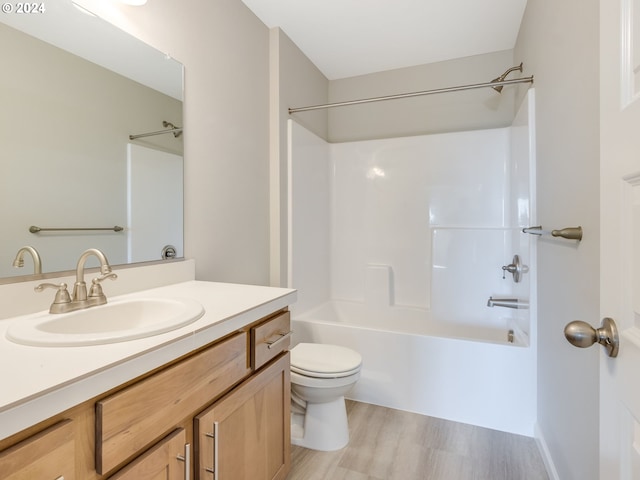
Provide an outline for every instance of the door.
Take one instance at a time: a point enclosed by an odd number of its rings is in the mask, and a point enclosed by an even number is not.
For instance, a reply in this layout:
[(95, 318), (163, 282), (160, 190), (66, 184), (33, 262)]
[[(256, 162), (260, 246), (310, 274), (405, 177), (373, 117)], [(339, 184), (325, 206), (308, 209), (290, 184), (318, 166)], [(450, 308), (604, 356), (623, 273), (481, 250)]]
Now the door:
[(290, 402), (289, 353), (285, 353), (195, 418), (194, 427), (194, 436), (196, 440), (196, 469), (199, 479), (232, 480), (283, 480), (288, 474), (290, 467)]
[(601, 230), (600, 261), (601, 270), (600, 299), (601, 317), (613, 317), (617, 323), (620, 336), (620, 350), (617, 358), (610, 358), (602, 351), (600, 366), (600, 480), (640, 479), (640, 181), (640, 0), (600, 0), (600, 126), (601, 204), (600, 226)]

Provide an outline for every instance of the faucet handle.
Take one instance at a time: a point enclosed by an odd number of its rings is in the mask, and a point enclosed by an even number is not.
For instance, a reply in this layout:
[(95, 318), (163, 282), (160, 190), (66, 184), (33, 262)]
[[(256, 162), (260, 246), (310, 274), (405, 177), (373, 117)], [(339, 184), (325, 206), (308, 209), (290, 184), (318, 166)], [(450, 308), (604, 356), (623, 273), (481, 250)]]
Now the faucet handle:
[(49, 288), (57, 289), (57, 290), (53, 304), (66, 304), (71, 302), (70, 294), (67, 289), (67, 284), (65, 283), (56, 284), (50, 283), (42, 283), (33, 288), (37, 292), (42, 292), (44, 289)]
[(92, 285), (90, 289), (88, 297), (91, 298), (99, 297), (100, 298), (105, 297), (101, 287), (100, 282), (108, 278), (113, 280), (117, 279), (117, 274), (113, 273), (108, 273), (92, 279)]
[(118, 278), (117, 274), (109, 272), (93, 279), (92, 280), (92, 284), (98, 284), (103, 281), (103, 280), (108, 279), (114, 280)]
[(522, 274), (527, 273), (529, 270), (528, 266), (522, 264), (520, 257), (517, 254), (513, 256), (512, 263), (501, 267), (503, 272), (502, 279), (506, 279), (505, 278), (507, 271), (513, 275), (513, 280), (515, 283), (519, 283), (522, 277)]
[(502, 279), (506, 279), (506, 272), (508, 272), (512, 274), (516, 273), (519, 267), (515, 264), (510, 264), (501, 267), (503, 272)]

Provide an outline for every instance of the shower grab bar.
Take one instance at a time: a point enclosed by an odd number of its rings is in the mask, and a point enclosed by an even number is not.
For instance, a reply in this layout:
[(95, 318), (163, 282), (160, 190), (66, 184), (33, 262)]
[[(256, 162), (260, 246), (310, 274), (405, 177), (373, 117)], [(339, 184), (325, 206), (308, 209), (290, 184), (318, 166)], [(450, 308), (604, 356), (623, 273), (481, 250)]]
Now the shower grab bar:
[(110, 231), (119, 232), (124, 230), (124, 227), (118, 226), (117, 225), (112, 227), (79, 228), (72, 227), (66, 228), (67, 227), (57, 228), (44, 228), (36, 226), (29, 226), (29, 232), (35, 234), (40, 232), (49, 231)]
[(567, 239), (581, 241), (583, 235), (582, 226), (574, 227), (567, 227), (562, 229), (554, 230), (543, 230), (541, 226), (534, 226), (532, 227), (527, 227), (522, 229), (523, 233), (540, 236), (545, 235), (550, 235), (553, 237), (559, 237)]

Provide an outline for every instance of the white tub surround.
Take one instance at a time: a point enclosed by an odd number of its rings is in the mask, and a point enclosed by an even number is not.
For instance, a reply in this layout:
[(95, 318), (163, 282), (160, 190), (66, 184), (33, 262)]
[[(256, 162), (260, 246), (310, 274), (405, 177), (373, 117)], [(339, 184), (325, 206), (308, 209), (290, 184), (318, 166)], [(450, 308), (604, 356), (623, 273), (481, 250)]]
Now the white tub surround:
[[(532, 436), (536, 415), (536, 267), (535, 242), (521, 229), (535, 224), (534, 91), (530, 89), (511, 127), (330, 144), (291, 121), (290, 127), (289, 190), (289, 286), (299, 289), (300, 301), (292, 308), (295, 342), (334, 343), (357, 351), (363, 355), (362, 375), (351, 395), (354, 399), (500, 430)], [(519, 283), (503, 271), (517, 254), (525, 267)], [(489, 304), (489, 298), (518, 299), (505, 307)]]
[[(187, 280), (176, 283), (113, 297), (111, 287), (122, 281), (120, 288), (129, 287), (135, 291), (134, 284), (147, 285), (181, 277), (162, 274), (162, 269), (151, 268), (150, 272), (128, 269), (118, 270), (119, 279), (104, 286), (108, 298), (131, 298), (136, 296), (165, 298), (178, 297), (192, 299), (202, 304), (205, 310), (204, 316), (189, 325), (167, 333), (125, 342), (83, 347), (37, 347), (15, 344), (5, 338), (6, 329), (16, 318), (0, 319), (0, 377), (5, 388), (0, 389), (0, 440), (150, 371), (239, 329), (296, 301), (296, 291), (288, 289)], [(5, 288), (16, 295), (16, 302), (23, 303), (25, 297), (35, 299), (43, 295), (33, 292), (33, 286), (13, 284), (0, 287), (0, 296), (5, 302), (9, 301)], [(53, 297), (53, 291), (45, 294), (47, 308)], [(178, 269), (191, 269), (188, 261)]]
[[(462, 326), (497, 328), (504, 324), (504, 318), (513, 318), (528, 336), (531, 332), (531, 317), (528, 309), (486, 308), (489, 297), (518, 297), (524, 305), (532, 302), (530, 278), (533, 274), (530, 236), (520, 231), (532, 222), (529, 181), (529, 119), (524, 108), (522, 125), (506, 128), (376, 140), (329, 145), (297, 124), (291, 123), (290, 194), (289, 285), (300, 290), (299, 301), (292, 310), (297, 316), (329, 300), (361, 302), (376, 312), (389, 306), (429, 311), (429, 318)], [(502, 266), (508, 265), (516, 253), (528, 267), (519, 284), (503, 276)]]

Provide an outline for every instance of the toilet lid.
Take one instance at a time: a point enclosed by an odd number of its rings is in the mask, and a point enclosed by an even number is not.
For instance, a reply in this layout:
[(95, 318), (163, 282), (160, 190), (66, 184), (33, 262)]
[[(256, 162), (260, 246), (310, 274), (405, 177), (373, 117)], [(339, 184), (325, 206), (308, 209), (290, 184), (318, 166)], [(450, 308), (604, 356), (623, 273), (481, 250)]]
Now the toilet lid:
[(291, 371), (307, 376), (320, 378), (341, 377), (351, 375), (359, 371), (362, 363), (362, 358), (360, 354), (348, 348), (334, 345), (305, 343), (300, 343), (291, 350)]

